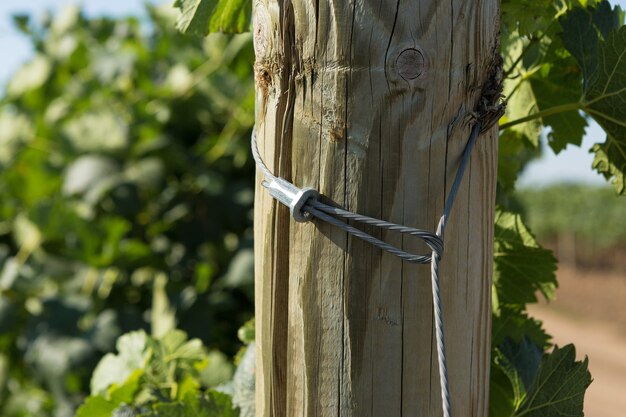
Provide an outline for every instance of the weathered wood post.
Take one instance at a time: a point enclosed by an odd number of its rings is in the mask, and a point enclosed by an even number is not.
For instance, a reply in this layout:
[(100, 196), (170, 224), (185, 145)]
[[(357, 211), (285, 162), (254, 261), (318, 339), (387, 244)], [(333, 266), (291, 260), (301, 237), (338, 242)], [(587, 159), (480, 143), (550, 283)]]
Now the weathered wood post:
[[(301, 187), (314, 187), (329, 199), (349, 210), (401, 224), (435, 231), (483, 90), (498, 60), (499, 0), (313, 1), (289, 0), (254, 0), (254, 16), (257, 131), (260, 153), (272, 171)], [(257, 417), (373, 417), (440, 416), (441, 403), (434, 336), (429, 266), (408, 264), (323, 222), (294, 223), (287, 209), (276, 203), (261, 186), (258, 176), (255, 207), (256, 303), (257, 331)], [(490, 344), (490, 299), (497, 126), (481, 134), (447, 227), (441, 276), (453, 415), (487, 417)], [(410, 252), (428, 253), (421, 241), (366, 227), (366, 231)]]

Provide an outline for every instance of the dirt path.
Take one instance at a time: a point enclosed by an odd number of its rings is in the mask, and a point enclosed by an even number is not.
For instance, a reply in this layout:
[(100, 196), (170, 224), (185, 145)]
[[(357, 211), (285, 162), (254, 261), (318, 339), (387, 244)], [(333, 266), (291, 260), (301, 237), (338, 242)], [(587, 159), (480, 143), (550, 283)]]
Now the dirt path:
[(555, 343), (561, 346), (570, 343), (574, 343), (577, 349), (577, 356), (581, 360), (586, 354), (589, 358), (589, 366), (594, 380), (587, 392), (585, 400), (585, 417), (626, 417), (626, 337), (615, 327), (598, 321), (572, 317), (544, 306), (536, 306), (530, 310), (532, 315), (544, 321), (547, 331), (553, 335)]
[(587, 392), (585, 403), (585, 417), (626, 417), (626, 333), (624, 324), (626, 315), (626, 278), (621, 273), (608, 276), (604, 274), (593, 276), (588, 273), (581, 273), (574, 270), (562, 269), (558, 272), (560, 288), (557, 293), (557, 300), (549, 305), (544, 304), (532, 306), (529, 310), (533, 316), (544, 321), (545, 328), (553, 337), (555, 343), (561, 346), (570, 343), (575, 343), (578, 359), (589, 356), (589, 365), (594, 381)]

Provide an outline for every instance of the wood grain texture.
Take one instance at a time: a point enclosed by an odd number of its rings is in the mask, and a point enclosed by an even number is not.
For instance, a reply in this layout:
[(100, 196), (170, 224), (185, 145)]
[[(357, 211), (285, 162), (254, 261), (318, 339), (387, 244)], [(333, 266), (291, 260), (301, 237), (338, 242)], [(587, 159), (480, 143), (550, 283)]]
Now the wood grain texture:
[[(328, 199), (352, 211), (434, 232), (473, 122), (472, 116), (498, 50), (499, 0), (395, 0), (256, 0), (254, 6), (257, 96), (257, 132), (261, 154), (272, 171), (299, 186), (315, 187)], [(264, 417), (388, 417), (439, 416), (441, 405), (433, 327), (429, 266), (408, 264), (320, 221), (300, 225), (260, 187), (261, 176), (257, 178), (255, 221), (257, 357), (257, 415)], [(453, 413), (456, 417), (487, 416), (490, 344), (490, 310), (493, 221), (497, 150), (497, 126), (480, 135), (448, 225), (442, 269), (442, 286)], [(419, 241), (366, 227), (368, 232), (408, 251), (427, 252), (427, 248)]]

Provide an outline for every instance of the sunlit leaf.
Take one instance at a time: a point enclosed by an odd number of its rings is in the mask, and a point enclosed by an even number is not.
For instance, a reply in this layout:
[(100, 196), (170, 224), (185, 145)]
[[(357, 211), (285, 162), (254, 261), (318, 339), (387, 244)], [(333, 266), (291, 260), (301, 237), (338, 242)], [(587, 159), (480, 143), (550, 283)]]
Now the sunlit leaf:
[(623, 20), (623, 14), (618, 6), (612, 9), (608, 1), (603, 1), (594, 8), (585, 9), (579, 8), (573, 10), (560, 19), (563, 30), (563, 43), (579, 64), (584, 77), (581, 108), (599, 123), (608, 135), (604, 143), (595, 145), (592, 149), (595, 154), (593, 166), (596, 170), (612, 181), (618, 193), (626, 195), (626, 112), (624, 104), (626, 100), (626, 32), (626, 26), (619, 27)]
[(85, 193), (89, 191), (93, 192), (93, 188), (99, 188), (99, 183), (108, 180), (108, 177), (113, 175), (119, 170), (119, 166), (110, 158), (98, 155), (87, 155), (77, 158), (67, 169), (65, 175), (62, 191), (68, 195), (72, 195)]
[[(103, 109), (97, 112), (89, 112), (74, 118), (65, 125), (64, 133), (71, 144), (78, 152), (116, 152), (121, 151), (127, 148), (129, 140), (128, 133), (128, 127), (123, 117), (111, 111)], [(84, 139), (89, 137), (89, 141)]]
[(7, 93), (11, 96), (18, 96), (27, 93), (28, 91), (36, 89), (42, 86), (48, 79), (52, 70), (52, 65), (49, 59), (42, 55), (37, 55), (27, 64), (16, 73), (10, 81), (7, 87)]
[(249, 30), (251, 21), (252, 5), (251, 0), (176, 0), (175, 6), (182, 10), (176, 26), (183, 32), (200, 36), (204, 36), (211, 32), (240, 33)]
[(136, 331), (124, 335), (117, 341), (117, 354), (110, 353), (104, 356), (94, 371), (91, 381), (91, 392), (95, 394), (104, 392), (113, 384), (124, 384), (134, 371), (140, 369), (144, 368), (150, 356), (151, 352), (150, 344), (146, 333), (142, 331)]

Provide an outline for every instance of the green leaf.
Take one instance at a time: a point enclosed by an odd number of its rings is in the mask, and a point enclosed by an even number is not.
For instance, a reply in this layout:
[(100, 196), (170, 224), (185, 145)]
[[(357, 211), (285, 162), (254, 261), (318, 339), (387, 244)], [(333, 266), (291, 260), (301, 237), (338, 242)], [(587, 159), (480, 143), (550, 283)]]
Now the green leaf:
[(554, 13), (557, 2), (553, 0), (503, 0), (501, 5), (502, 23), (507, 28), (512, 31), (519, 30), (519, 34), (523, 36), (528, 35), (545, 28), (549, 24)]
[(3, 166), (8, 165), (13, 161), (17, 152), (24, 144), (29, 142), (33, 136), (33, 129), (28, 118), (23, 115), (4, 111), (0, 113), (0, 162)]
[(540, 155), (541, 151), (539, 147), (531, 144), (525, 135), (519, 133), (512, 129), (507, 129), (500, 133), (498, 151), (498, 184), (503, 189), (508, 190), (513, 188), (517, 180), (519, 174), (527, 163)]
[(43, 239), (43, 236), (41, 231), (37, 225), (21, 214), (14, 219), (14, 238), (22, 250), (29, 252), (31, 252), (40, 246)]
[(254, 317), (249, 320), (241, 327), (239, 329), (237, 334), (240, 341), (245, 344), (249, 344), (255, 340), (255, 319)]
[(84, 404), (79, 407), (76, 414), (76, 417), (110, 417), (117, 406), (111, 402), (106, 400), (103, 396), (93, 396), (86, 399)]
[(131, 403), (140, 386), (141, 378), (145, 372), (141, 369), (137, 369), (131, 374), (123, 384), (119, 385), (113, 384), (108, 390), (107, 396), (111, 402), (117, 405), (124, 403)]
[(564, 31), (562, 35), (564, 45), (576, 60), (581, 69), (584, 78), (581, 108), (595, 120), (608, 133), (605, 143), (595, 145), (592, 150), (595, 154), (593, 168), (612, 181), (618, 194), (626, 194), (626, 109), (623, 105), (626, 101), (626, 40), (626, 26), (619, 27), (623, 20), (623, 14), (619, 6), (612, 9), (608, 1), (602, 1), (594, 8), (576, 8), (559, 19)]
[[(522, 74), (522, 79), (514, 83), (510, 82), (505, 83), (503, 94), (507, 97), (506, 112), (500, 121), (501, 125), (511, 121), (522, 119), (530, 114), (537, 113), (539, 110), (536, 99), (531, 86), (527, 81), (528, 75)], [(539, 136), (541, 133), (542, 125), (540, 119), (534, 119), (523, 123), (517, 124), (511, 127), (513, 131), (535, 146), (539, 146)], [(520, 53), (525, 44), (518, 42), (518, 48), (516, 48)]]
[(92, 194), (94, 189), (103, 188), (103, 185), (110, 182), (109, 177), (113, 176), (120, 169), (113, 159), (100, 155), (86, 155), (78, 158), (68, 167), (65, 173), (62, 191), (64, 195), (87, 194)]
[(622, 142), (607, 136), (606, 142), (601, 144), (594, 144), (590, 151), (596, 153), (591, 166), (604, 176), (607, 180), (611, 180), (618, 194), (622, 195), (626, 195), (626, 146)]
[(232, 402), (230, 396), (227, 395), (214, 390), (210, 390), (207, 395), (207, 399), (206, 404), (208, 410), (207, 417), (239, 417), (239, 412), (233, 407)]
[(113, 384), (124, 384), (135, 370), (143, 369), (146, 365), (151, 355), (152, 351), (148, 337), (144, 331), (135, 331), (124, 335), (119, 338), (116, 346), (118, 351), (117, 355), (109, 353), (99, 362), (92, 376), (91, 383), (91, 390), (92, 394), (101, 393), (105, 391)]
[(588, 370), (588, 359), (581, 361), (575, 361), (576, 352), (573, 345), (568, 345), (562, 348), (556, 348), (549, 354), (543, 357), (536, 378), (520, 405), (515, 412), (514, 417), (560, 417), (564, 416), (575, 417), (584, 417), (583, 406), (585, 391), (592, 381), (590, 372)]
[(190, 375), (184, 375), (181, 382), (177, 384), (177, 390), (175, 398), (176, 400), (183, 401), (190, 395), (197, 395), (201, 386), (199, 381)]
[[(568, 53), (556, 33), (557, 24), (541, 37), (526, 41), (515, 32), (516, 37), (509, 39), (510, 49), (506, 55), (505, 64), (506, 68), (514, 68), (514, 72), (505, 82), (504, 94), (508, 97), (506, 117), (502, 119), (503, 124), (514, 122), (505, 132), (512, 130), (521, 135), (537, 146), (541, 132), (546, 127), (550, 128), (547, 135), (549, 145), (557, 154), (569, 144), (580, 145), (587, 125), (585, 118), (581, 115), (579, 102), (582, 95), (582, 75), (575, 61)], [(524, 59), (516, 61), (520, 56)]]
[(206, 358), (206, 354), (202, 342), (198, 339), (187, 340), (187, 334), (183, 331), (174, 329), (168, 332), (160, 341), (164, 348), (169, 360), (178, 359), (176, 360), (193, 361), (201, 361)]
[[(528, 79), (537, 103), (538, 110), (542, 111), (571, 103), (576, 103), (582, 95), (581, 74), (571, 57), (559, 57), (560, 42), (556, 41), (552, 42), (550, 50), (545, 58), (547, 62), (540, 69)], [(548, 143), (555, 153), (562, 151), (568, 144), (581, 145), (587, 124), (585, 118), (580, 114), (577, 108), (571, 110), (559, 112), (542, 118), (543, 124), (552, 128), (548, 134)]]
[(252, 0), (219, 0), (211, 19), (209, 28), (210, 32), (241, 33), (250, 30), (252, 10)]
[(233, 365), (228, 357), (223, 353), (216, 350), (207, 353), (206, 366), (201, 369), (200, 376), (203, 384), (208, 387), (214, 387), (225, 383), (232, 379), (234, 371)]
[(499, 347), (507, 338), (517, 342), (521, 342), (523, 338), (527, 338), (535, 344), (543, 348), (550, 346), (549, 342), (551, 338), (542, 327), (542, 322), (530, 317), (525, 311), (521, 311), (519, 307), (501, 306), (496, 306), (494, 310), (492, 321), (492, 344)]
[(489, 417), (510, 417), (516, 408), (514, 402), (515, 396), (512, 384), (509, 377), (498, 363), (492, 361), (491, 368), (489, 402)]
[(180, 13), (176, 26), (181, 32), (200, 36), (206, 36), (209, 32), (209, 23), (214, 5), (212, 1), (202, 0), (176, 0), (174, 6), (180, 9)]
[(523, 222), (519, 215), (504, 211), (498, 207), (496, 211), (494, 252), (494, 285), (499, 305), (518, 305), (536, 301), (536, 291), (540, 292), (548, 299), (552, 298), (557, 285), (555, 276), (556, 266), (556, 260), (549, 250), (541, 248)]
[(522, 402), (535, 379), (543, 351), (536, 345), (524, 338), (519, 342), (514, 342), (510, 339), (494, 350), (492, 360), (492, 369), (494, 373), (490, 385), (491, 396), (490, 415), (494, 417), (503, 417), (512, 415)]
[(65, 124), (63, 132), (71, 145), (78, 153), (96, 152), (111, 153), (118, 153), (125, 150), (129, 144), (129, 129), (126, 121), (122, 115), (114, 112), (109, 109), (101, 109), (97, 111), (91, 111), (76, 117)]
[[(510, 363), (506, 357), (497, 350), (494, 361), (494, 365), (504, 376), (507, 381), (499, 381), (500, 384), (507, 387), (506, 391), (509, 396), (507, 403), (507, 410), (510, 406), (513, 412), (519, 405), (526, 393), (526, 391), (522, 381), (514, 365)], [(510, 411), (507, 415), (511, 415)]]
[(249, 30), (251, 22), (252, 4), (251, 0), (177, 0), (174, 6), (179, 8), (181, 12), (177, 22), (177, 28), (183, 32), (200, 36), (205, 36), (209, 33), (215, 32), (234, 33), (240, 33)]
[(543, 349), (532, 342), (528, 338), (524, 337), (518, 342), (508, 339), (497, 348), (498, 357), (501, 362), (506, 364), (505, 368), (510, 368), (509, 372), (515, 371), (515, 389), (520, 393), (519, 400), (530, 389), (534, 381), (538, 371), (543, 353)]
[(28, 63), (21, 68), (13, 77), (10, 81), (7, 87), (7, 92), (9, 96), (19, 96), (43, 86), (49, 78), (52, 71), (52, 65), (49, 58), (42, 55), (37, 55)]
[(125, 383), (118, 386), (114, 384), (110, 387), (106, 395), (96, 395), (87, 398), (84, 403), (77, 411), (76, 417), (114, 417), (120, 414), (118, 407), (124, 403), (132, 403), (135, 394), (139, 388), (141, 378), (143, 374), (143, 370), (136, 370), (130, 376)]

